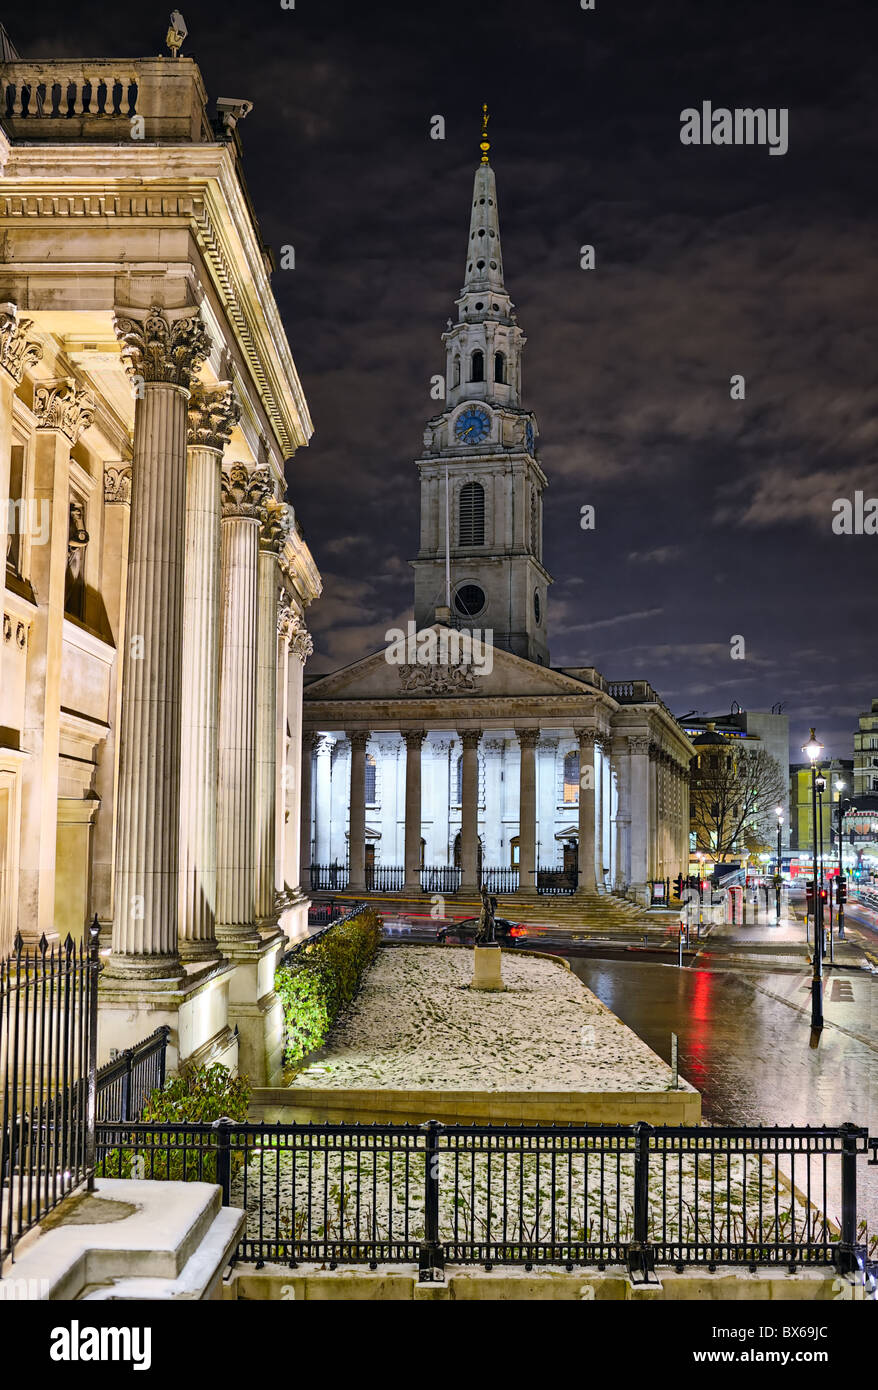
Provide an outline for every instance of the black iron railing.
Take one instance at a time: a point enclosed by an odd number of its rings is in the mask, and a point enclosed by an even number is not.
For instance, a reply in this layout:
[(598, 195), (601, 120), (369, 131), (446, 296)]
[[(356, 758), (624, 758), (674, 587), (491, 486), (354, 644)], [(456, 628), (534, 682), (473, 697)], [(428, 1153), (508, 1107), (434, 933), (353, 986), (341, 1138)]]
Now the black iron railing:
[(289, 963), (301, 950), (317, 941), (332, 928), (355, 917), (367, 907), (366, 902), (358, 902), (342, 911), (336, 909), (335, 904), (330, 905), (331, 910), (329, 916), (319, 925), (318, 929), (295, 941), (284, 954), (282, 958), (282, 963)]
[(539, 866), (537, 871), (536, 884), (538, 894), (550, 896), (557, 895), (571, 895), (576, 892), (578, 875), (575, 867), (569, 869), (547, 866)]
[(405, 871), (404, 866), (394, 865), (366, 865), (365, 878), (367, 889), (374, 892), (388, 892), (399, 891), (404, 887), (405, 879)]
[(151, 1092), (162, 1087), (165, 1081), (169, 1026), (163, 1025), (142, 1042), (122, 1053), (99, 1070), (97, 1074), (97, 1120), (109, 1122), (138, 1119)]
[(461, 878), (461, 870), (458, 866), (441, 866), (427, 867), (420, 869), (420, 885), (423, 892), (428, 893), (453, 894), (457, 892), (460, 886)]
[(488, 867), (482, 870), (482, 882), (487, 889), (489, 893), (500, 894), (515, 893), (519, 887), (519, 868), (501, 866), (499, 867)]
[(96, 1094), (97, 983), (100, 968), (96, 922), (77, 946), (69, 935), (65, 942), (50, 949), (44, 936), (36, 947), (26, 951), (20, 934), (15, 939), (12, 956), (0, 962), (0, 1260), (14, 1253), (16, 1242), (83, 1181), (93, 1186)]
[(313, 891), (339, 891), (345, 888), (348, 882), (348, 869), (346, 865), (334, 863), (329, 865), (323, 865), (311, 864), (310, 869), (310, 886)]
[(871, 1144), (866, 1130), (852, 1125), (830, 1128), (593, 1126), (501, 1127), (450, 1125), (240, 1124), (221, 1120), (213, 1125), (98, 1125), (98, 1152), (108, 1172), (128, 1172), (136, 1155), (142, 1177), (167, 1177), (219, 1182), (225, 1204), (245, 1209), (247, 1222), (236, 1256), (247, 1261), (366, 1263), (418, 1261), (424, 1281), (436, 1277), (445, 1263), (520, 1265), (625, 1265), (635, 1274), (662, 1265), (833, 1266), (845, 1273), (865, 1267), (857, 1220), (857, 1164)]

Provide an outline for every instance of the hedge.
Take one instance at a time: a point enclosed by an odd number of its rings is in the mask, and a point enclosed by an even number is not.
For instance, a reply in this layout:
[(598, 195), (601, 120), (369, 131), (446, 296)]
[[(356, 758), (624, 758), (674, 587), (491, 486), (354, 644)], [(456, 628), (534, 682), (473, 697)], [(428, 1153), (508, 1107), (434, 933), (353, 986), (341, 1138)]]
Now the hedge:
[(311, 944), (301, 947), (290, 962), (279, 967), (276, 973), (275, 986), (283, 1006), (285, 1029), (284, 1060), (291, 1065), (323, 1044), (332, 1025), (354, 997), (365, 971), (374, 958), (381, 939), (382, 920), (372, 908), (366, 908), (354, 917), (336, 924)]

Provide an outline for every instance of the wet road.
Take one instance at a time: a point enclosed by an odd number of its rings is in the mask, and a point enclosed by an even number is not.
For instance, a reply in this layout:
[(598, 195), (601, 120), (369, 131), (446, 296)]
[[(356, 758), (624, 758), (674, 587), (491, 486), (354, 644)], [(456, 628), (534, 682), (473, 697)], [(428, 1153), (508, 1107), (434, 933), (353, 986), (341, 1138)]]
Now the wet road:
[[(839, 1124), (849, 1120), (878, 1132), (878, 977), (850, 971), (827, 984), (825, 1017), (840, 1027), (825, 1026), (817, 1050), (810, 1049), (810, 1017), (790, 1005), (809, 1007), (808, 978), (805, 974), (762, 972), (757, 977), (678, 968), (662, 964), (571, 958), (571, 968), (593, 992), (661, 1056), (670, 1062), (670, 1032), (679, 1036), (680, 1072), (702, 1093), (704, 1118), (719, 1124)], [(861, 1214), (868, 1217), (870, 1229), (878, 1232), (878, 1169), (861, 1162)]]

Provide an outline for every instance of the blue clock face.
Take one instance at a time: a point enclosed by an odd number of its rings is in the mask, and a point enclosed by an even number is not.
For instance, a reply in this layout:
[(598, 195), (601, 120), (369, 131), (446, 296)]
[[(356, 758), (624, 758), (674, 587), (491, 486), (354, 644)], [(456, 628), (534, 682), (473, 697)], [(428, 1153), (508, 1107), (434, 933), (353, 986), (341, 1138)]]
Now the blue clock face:
[(489, 414), (483, 409), (476, 407), (469, 407), (458, 416), (455, 422), (454, 431), (456, 440), (461, 443), (471, 444), (483, 442), (490, 433), (491, 426)]
[(532, 422), (528, 421), (526, 425), (525, 435), (526, 447), (529, 454), (534, 455), (535, 441), (535, 435)]

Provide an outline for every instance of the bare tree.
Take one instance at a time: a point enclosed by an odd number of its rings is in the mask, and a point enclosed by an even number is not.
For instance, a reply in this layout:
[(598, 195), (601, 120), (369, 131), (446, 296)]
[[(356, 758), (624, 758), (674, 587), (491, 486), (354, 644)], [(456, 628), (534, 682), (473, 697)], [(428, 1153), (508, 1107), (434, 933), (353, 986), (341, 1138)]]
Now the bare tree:
[(722, 862), (743, 849), (753, 850), (768, 842), (771, 808), (786, 801), (787, 791), (783, 770), (778, 762), (765, 749), (750, 749), (731, 744), (702, 749), (691, 773), (691, 826), (696, 835), (696, 847)]

